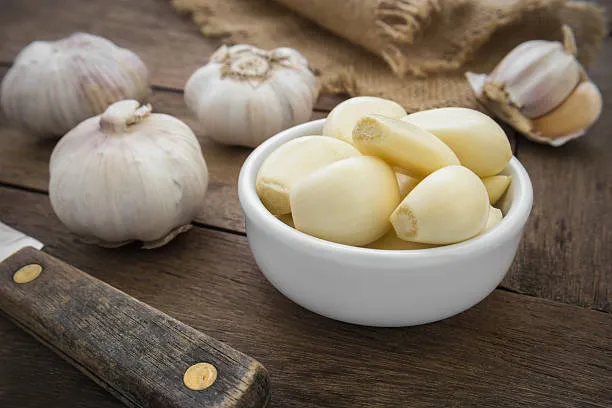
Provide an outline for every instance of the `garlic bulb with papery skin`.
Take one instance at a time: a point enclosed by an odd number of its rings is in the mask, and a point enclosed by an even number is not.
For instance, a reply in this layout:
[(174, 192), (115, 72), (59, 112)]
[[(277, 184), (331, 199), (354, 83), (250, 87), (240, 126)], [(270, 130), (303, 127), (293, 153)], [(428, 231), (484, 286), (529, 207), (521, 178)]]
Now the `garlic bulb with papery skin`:
[[(466, 73), (466, 77), (478, 100), (497, 116), (532, 140), (554, 146), (559, 146), (584, 134), (587, 129), (598, 119), (602, 104), (601, 95), (595, 85), (591, 82), (576, 58), (577, 49), (572, 31), (568, 26), (563, 26), (564, 42), (536, 40), (522, 43), (505, 56), (490, 74)], [(568, 106), (574, 119), (567, 119)]]
[(208, 170), (197, 139), (189, 127), (179, 120), (169, 115), (152, 113), (150, 105), (142, 106), (135, 100), (125, 100), (113, 104), (101, 115), (85, 120), (63, 137), (56, 146), (51, 156), (49, 193), (52, 206), (59, 219), (72, 231), (88, 241), (104, 246), (117, 246), (133, 241), (143, 241), (145, 249), (163, 245), (180, 233), (189, 229), (192, 221), (201, 209), (208, 182)]
[(200, 68), (192, 74), (185, 86), (185, 101), (190, 110), (194, 112), (207, 135), (215, 141), (226, 144), (254, 147), (280, 131), (308, 120), (312, 113), (312, 108), (317, 97), (317, 89), (316, 80), (309, 68), (307, 60), (296, 50), (284, 47), (266, 51), (243, 43), (232, 47), (223, 46), (212, 55), (208, 64)]
[(48, 137), (61, 136), (85, 119), (103, 112), (110, 104), (125, 99), (136, 99), (142, 101), (147, 97), (149, 92), (147, 68), (138, 56), (129, 50), (118, 47), (110, 41), (101, 37), (84, 33), (75, 33), (68, 37), (54, 42), (36, 41), (30, 44), (19, 53), (14, 64), (4, 77), (1, 90), (1, 104), (7, 118), (32, 133), (44, 138)]

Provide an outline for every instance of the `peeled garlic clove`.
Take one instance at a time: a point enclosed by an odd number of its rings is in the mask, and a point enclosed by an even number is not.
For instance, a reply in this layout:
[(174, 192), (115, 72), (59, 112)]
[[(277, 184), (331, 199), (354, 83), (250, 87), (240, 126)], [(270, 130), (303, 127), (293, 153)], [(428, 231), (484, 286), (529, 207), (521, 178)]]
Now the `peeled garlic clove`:
[(282, 145), (270, 154), (261, 166), (256, 179), (256, 191), (262, 202), (273, 215), (286, 214), (290, 212), (289, 194), (292, 187), (300, 180), (317, 169), (339, 160), (360, 155), (359, 151), (349, 144), (337, 139), (321, 136), (304, 136), (292, 140)]
[(338, 243), (357, 246), (365, 245), (378, 239), (390, 229), (389, 216), (399, 201), (399, 192), (396, 178), (392, 168), (378, 158), (365, 156), (347, 158), (328, 165), (312, 173), (293, 186), (290, 196), (291, 210), (296, 229), (319, 238)]
[(486, 189), (478, 176), (464, 166), (448, 166), (434, 172), (420, 182), (406, 197), (392, 213), (390, 220), (399, 238), (409, 241), (434, 244), (449, 244), (459, 242), (470, 238), (478, 234), (485, 227), (488, 216), (490, 205)]
[(539, 141), (544, 141), (553, 145), (559, 145), (564, 143), (583, 134), (588, 128), (596, 122), (600, 115), (602, 110), (602, 97), (600, 92), (596, 86), (590, 81), (580, 83), (569, 97), (554, 110), (543, 116), (533, 120), (533, 126), (534, 132)]
[(401, 120), (417, 126), (435, 135), (451, 148), (463, 166), (467, 167), (481, 177), (487, 177), (498, 173), (505, 168), (512, 155), (511, 147), (504, 131), (495, 121), (485, 114), (472, 109), (456, 107), (443, 108), (427, 110), (411, 114)]
[(404, 174), (400, 172), (396, 172), (396, 176), (398, 183), (400, 195), (400, 199), (403, 199), (421, 180)]
[(421, 178), (445, 166), (460, 164), (459, 160), (450, 148), (434, 135), (410, 123), (378, 115), (366, 115), (357, 122), (353, 132), (353, 144), (364, 154), (379, 157), (388, 163), (404, 170), (407, 174), (416, 178)]
[(190, 229), (192, 220), (200, 213), (208, 183), (208, 171), (199, 143), (190, 128), (179, 120), (169, 115), (152, 113), (150, 105), (142, 106), (136, 100), (124, 100), (111, 105), (104, 114), (87, 119), (65, 135), (57, 144), (51, 156), (49, 194), (53, 210), (68, 229), (90, 241), (105, 246), (116, 246), (133, 241), (143, 241), (144, 247), (149, 248), (163, 245), (180, 233)]
[(381, 98), (368, 96), (362, 96), (349, 99), (339, 104), (331, 111), (326, 120), (323, 130), (323, 135), (335, 137), (350, 143), (352, 143), (353, 130), (358, 120), (362, 117), (368, 114), (376, 114), (398, 119), (406, 115), (406, 112), (402, 106), (393, 101)]
[(290, 213), (288, 214), (277, 215), (276, 218), (277, 218), (282, 222), (288, 226), (292, 228), (295, 228), (295, 224), (294, 224), (292, 215)]
[(437, 247), (437, 245), (419, 243), (415, 242), (406, 241), (401, 239), (396, 236), (395, 230), (391, 229), (389, 232), (379, 239), (365, 246), (365, 248), (385, 250), (412, 250), (427, 249)]
[(82, 121), (92, 116), (102, 113), (112, 103), (128, 98), (142, 101), (147, 98), (149, 92), (147, 68), (139, 57), (131, 51), (119, 47), (104, 38), (84, 33), (75, 33), (68, 37), (54, 42), (38, 41), (32, 43), (22, 50), (3, 79), (0, 93), (2, 109), (8, 119), (36, 135), (43, 138), (63, 135)]
[(491, 206), (489, 210), (489, 213), (486, 224), (484, 228), (481, 232), (480, 234), (483, 234), (491, 229), (498, 224), (503, 219), (503, 215), (501, 210)]
[(508, 188), (510, 184), (511, 180), (511, 176), (501, 175), (497, 175), (488, 177), (481, 179), (487, 191), (489, 198), (490, 204), (493, 205), (498, 201)]
[(308, 120), (312, 113), (312, 108), (317, 97), (317, 85), (315, 76), (309, 69), (307, 60), (296, 50), (284, 47), (268, 51), (244, 44), (230, 46), (223, 46), (212, 55), (208, 64), (195, 71), (185, 85), (185, 101), (190, 110), (198, 117), (201, 127), (211, 139), (226, 144), (254, 147), (280, 131)]

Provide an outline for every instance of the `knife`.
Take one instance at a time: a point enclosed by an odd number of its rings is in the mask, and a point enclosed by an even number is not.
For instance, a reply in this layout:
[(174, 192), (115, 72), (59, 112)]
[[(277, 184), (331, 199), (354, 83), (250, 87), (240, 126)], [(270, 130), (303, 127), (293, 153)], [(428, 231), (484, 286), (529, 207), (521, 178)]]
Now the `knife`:
[(111, 393), (129, 407), (151, 407), (178, 408), (201, 407), (265, 407), (270, 399), (269, 377), (265, 368), (259, 362), (221, 342), (194, 329), (42, 251), (42, 243), (0, 222), (0, 310), (14, 322)]

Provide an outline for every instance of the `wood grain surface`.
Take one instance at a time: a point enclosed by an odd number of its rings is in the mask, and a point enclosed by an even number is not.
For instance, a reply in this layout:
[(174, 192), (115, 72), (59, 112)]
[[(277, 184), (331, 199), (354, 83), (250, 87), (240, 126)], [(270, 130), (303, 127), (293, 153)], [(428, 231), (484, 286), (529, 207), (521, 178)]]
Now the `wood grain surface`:
[[(270, 396), (269, 378), (266, 370), (260, 363), (223, 343), (184, 324), (62, 261), (36, 249), (27, 247), (22, 249), (0, 263), (0, 309), (17, 324), (100, 385), (129, 407), (190, 408), (205, 406), (224, 408), (264, 408)], [(208, 388), (194, 391), (184, 384), (183, 379), (189, 367), (201, 363), (212, 364), (216, 374)], [(28, 265), (36, 265), (42, 268), (40, 275), (31, 281), (16, 283), (13, 275)]]
[[(311, 313), (287, 300), (270, 285), (257, 269), (243, 236), (198, 227), (157, 251), (143, 251), (134, 246), (109, 250), (78, 243), (55, 218), (45, 195), (0, 187), (0, 212), (7, 223), (45, 242), (49, 253), (61, 259), (69, 260), (73, 265), (188, 324), (252, 356), (264, 364), (272, 375), (272, 407), (349, 407), (428, 406), (567, 407), (604, 407), (612, 405), (609, 383), (612, 379), (612, 315), (498, 290), (477, 306), (453, 318), (434, 324), (402, 329), (368, 328), (336, 322)], [(64, 386), (63, 394), (76, 390), (76, 400), (105, 401), (106, 395), (95, 393), (87, 384), (88, 380), (64, 379), (75, 375), (72, 368), (59, 362), (53, 355), (37, 351), (30, 355), (19, 342), (25, 338), (17, 331), (2, 331), (0, 358), (10, 370), (0, 370), (0, 407), (26, 393), (31, 372), (47, 373), (44, 367), (53, 366), (54, 376), (43, 375), (36, 379), (36, 388), (45, 390)], [(35, 407), (55, 395), (33, 393), (20, 403), (20, 407)], [(34, 342), (26, 342), (29, 348), (37, 348)]]

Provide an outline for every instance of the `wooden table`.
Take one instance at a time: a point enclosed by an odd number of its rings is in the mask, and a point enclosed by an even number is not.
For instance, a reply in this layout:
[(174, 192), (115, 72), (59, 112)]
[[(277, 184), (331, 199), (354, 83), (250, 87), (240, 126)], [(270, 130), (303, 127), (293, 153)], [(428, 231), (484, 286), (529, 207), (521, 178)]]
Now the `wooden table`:
[[(55, 217), (48, 201), (48, 161), (54, 142), (39, 142), (0, 122), (0, 219), (45, 242), (50, 253), (165, 312), (259, 359), (272, 373), (272, 407), (497, 406), (612, 407), (612, 134), (612, 77), (612, 38), (606, 39), (602, 54), (590, 73), (605, 97), (604, 114), (588, 136), (557, 149), (534, 144), (521, 137), (514, 138), (515, 153), (531, 173), (536, 201), (517, 258), (502, 285), (476, 307), (439, 323), (403, 329), (367, 328), (335, 322), (306, 311), (280, 295), (261, 275), (248, 248), (236, 190), (237, 172), (250, 150), (216, 145), (206, 138), (184, 106), (182, 91), (186, 79), (220, 43), (201, 36), (195, 24), (176, 14), (165, 0), (62, 1), (6, 0), (0, 1), (0, 76), (4, 75), (19, 50), (34, 39), (55, 39), (79, 30), (101, 35), (140, 54), (152, 72), (154, 110), (174, 115), (188, 123), (199, 136), (211, 173), (209, 192), (194, 229), (160, 250), (144, 251), (132, 246), (110, 251), (80, 243)], [(0, 316), (0, 407), (119, 407), (119, 403), (82, 374)], [(312, 114), (322, 118), (340, 98), (323, 96)]]

